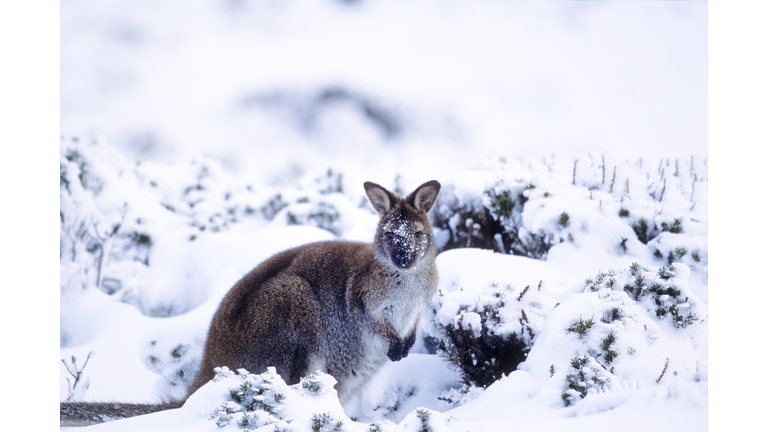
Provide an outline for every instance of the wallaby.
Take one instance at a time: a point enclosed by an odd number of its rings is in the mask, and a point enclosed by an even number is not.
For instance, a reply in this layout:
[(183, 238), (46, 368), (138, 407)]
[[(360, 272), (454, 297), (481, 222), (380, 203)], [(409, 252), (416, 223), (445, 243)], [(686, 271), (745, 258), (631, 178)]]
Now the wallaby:
[[(437, 198), (441, 185), (436, 181), (429, 181), (403, 198), (372, 182), (364, 183), (365, 191), (380, 218), (373, 243), (330, 241), (307, 244), (276, 254), (262, 263), (236, 283), (224, 298), (212, 320), (200, 369), (189, 388), (187, 397), (213, 378), (215, 367), (227, 366), (232, 370), (242, 368), (258, 374), (272, 365), (288, 384), (298, 383), (300, 378), (316, 370), (327, 372), (337, 380), (336, 389), (343, 405), (389, 360), (398, 361), (407, 355), (415, 341), (419, 318), (435, 292), (437, 281), (435, 262), (436, 251), (428, 214)], [(100, 416), (125, 417), (182, 406), (183, 400), (160, 405), (142, 405), (146, 410), (142, 413), (139, 405), (117, 404), (61, 403), (61, 421), (80, 424), (103, 421)], [(133, 408), (133, 412), (120, 416), (116, 415), (121, 406)], [(101, 407), (112, 412), (93, 412)]]

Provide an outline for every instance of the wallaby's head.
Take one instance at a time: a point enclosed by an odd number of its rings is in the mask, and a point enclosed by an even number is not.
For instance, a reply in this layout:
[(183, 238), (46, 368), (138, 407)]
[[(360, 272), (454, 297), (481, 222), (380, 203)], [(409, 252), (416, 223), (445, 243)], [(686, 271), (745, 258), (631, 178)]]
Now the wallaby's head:
[(384, 258), (393, 266), (400, 270), (412, 269), (422, 258), (433, 259), (435, 254), (434, 241), (428, 214), (437, 199), (441, 184), (434, 180), (423, 184), (405, 198), (403, 198), (372, 182), (365, 182), (364, 187), (375, 210), (379, 213), (380, 219), (375, 238), (374, 246), (379, 257)]

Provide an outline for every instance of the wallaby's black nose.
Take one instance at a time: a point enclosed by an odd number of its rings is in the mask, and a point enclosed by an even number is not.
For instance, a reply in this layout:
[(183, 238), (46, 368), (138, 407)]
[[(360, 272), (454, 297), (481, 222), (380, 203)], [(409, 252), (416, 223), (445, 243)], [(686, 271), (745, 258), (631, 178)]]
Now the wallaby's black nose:
[(408, 254), (404, 251), (400, 250), (395, 250), (393, 256), (394, 261), (400, 268), (405, 268), (409, 262), (409, 258)]

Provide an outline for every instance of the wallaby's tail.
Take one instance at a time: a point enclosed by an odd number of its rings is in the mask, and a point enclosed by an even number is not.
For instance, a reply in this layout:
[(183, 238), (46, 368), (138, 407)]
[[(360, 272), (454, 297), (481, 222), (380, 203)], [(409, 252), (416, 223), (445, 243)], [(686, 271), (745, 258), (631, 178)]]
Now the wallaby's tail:
[(170, 400), (165, 402), (154, 404), (123, 403), (115, 402), (60, 402), (60, 426), (82, 426), (89, 425), (156, 412), (181, 407), (185, 401)]

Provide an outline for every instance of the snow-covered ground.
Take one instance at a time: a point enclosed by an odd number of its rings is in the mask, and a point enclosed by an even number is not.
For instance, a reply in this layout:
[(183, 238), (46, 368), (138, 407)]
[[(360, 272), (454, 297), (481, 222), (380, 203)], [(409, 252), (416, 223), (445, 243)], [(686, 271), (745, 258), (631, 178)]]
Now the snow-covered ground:
[[(283, 395), (271, 417), (261, 412), (264, 429), (331, 430), (341, 420), (344, 430), (418, 430), (426, 421), (433, 430), (592, 429), (620, 424), (623, 430), (706, 430), (708, 413), (709, 157), (707, 150), (707, 4), (695, 2), (347, 2), (148, 1), (70, 1), (61, 4), (61, 253), (60, 358), (86, 365), (77, 389), (70, 389), (65, 364), (61, 364), (60, 399), (150, 401), (181, 395), (199, 359), (210, 318), (223, 295), (242, 275), (273, 253), (305, 242), (334, 238), (370, 241), (377, 220), (361, 188), (366, 179), (406, 192), (433, 178), (444, 185), (434, 212), (446, 221), (434, 231), (444, 246), (458, 233), (472, 231), (467, 243), (478, 245), (483, 221), (459, 210), (493, 209), (493, 196), (507, 191), (518, 201), (504, 225), (528, 256), (504, 254), (504, 242), (486, 239), (497, 251), (458, 247), (438, 255), (439, 291), (422, 319), (420, 340), (407, 358), (387, 366), (345, 411), (336, 400), (329, 376), (316, 376), (322, 390), (313, 394), (300, 385), (290, 388), (266, 371), (248, 371), (255, 387), (266, 381)], [(461, 322), (524, 338), (531, 351), (518, 369), (484, 389), (465, 385), (443, 355), (431, 354), (424, 337), (446, 339), (440, 328)], [(219, 430), (230, 388), (241, 385), (242, 374), (222, 372), (220, 380), (203, 388), (181, 409), (95, 426), (92, 430)], [(497, 322), (485, 321), (486, 306), (500, 312)], [(237, 413), (227, 427), (237, 429)]]

